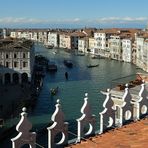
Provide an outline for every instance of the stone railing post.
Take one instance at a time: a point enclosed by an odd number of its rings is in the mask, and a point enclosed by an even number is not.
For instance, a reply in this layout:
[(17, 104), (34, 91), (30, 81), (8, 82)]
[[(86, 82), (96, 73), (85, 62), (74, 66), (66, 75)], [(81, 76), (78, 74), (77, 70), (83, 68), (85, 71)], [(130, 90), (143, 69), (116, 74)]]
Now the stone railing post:
[(124, 122), (126, 122), (130, 120), (133, 120), (133, 107), (134, 105), (132, 103), (132, 97), (129, 91), (128, 84), (126, 84), (126, 86), (124, 94), (122, 98), (123, 103), (124, 102), (121, 106), (120, 111), (121, 115), (120, 113), (120, 126), (122, 126)]
[(21, 114), (21, 118), (19, 122), (16, 127), (16, 129), (19, 133), (16, 137), (11, 139), (12, 143), (12, 148), (20, 148), (24, 145), (27, 144), (31, 147), (29, 148), (35, 148), (36, 146), (36, 133), (34, 132), (28, 132), (31, 130), (32, 126), (32, 124), (28, 121), (27, 116), (26, 109), (25, 106), (22, 110), (23, 112)]
[(103, 133), (106, 129), (111, 128), (113, 126), (114, 128), (115, 124), (115, 112), (114, 103), (112, 99), (111, 100), (111, 96), (110, 89), (107, 89), (107, 92), (103, 92), (101, 91), (102, 94), (106, 95), (105, 101), (104, 101), (103, 105), (104, 109), (100, 114), (100, 130), (99, 134)]
[[(68, 144), (68, 123), (66, 122), (64, 122), (64, 112), (63, 114), (61, 107), (60, 102), (61, 101), (57, 100), (57, 104), (54, 106), (56, 107), (55, 111), (52, 116), (51, 119), (53, 122), (53, 124), (49, 127), (47, 128), (48, 132), (48, 148), (52, 148), (57, 146), (61, 146), (61, 147)], [(58, 135), (61, 134), (61, 138), (56, 144), (55, 139), (56, 141), (55, 137)]]
[(144, 79), (142, 85), (141, 83), (141, 88), (138, 95), (138, 98), (132, 101), (134, 102), (132, 102), (134, 105), (134, 115), (135, 113), (134, 119), (135, 121), (140, 119), (140, 117), (145, 115), (148, 114), (148, 90), (147, 92), (145, 84)]
[[(77, 120), (78, 125), (77, 138), (77, 142), (80, 142), (82, 137), (91, 135), (95, 134), (95, 116), (91, 114), (91, 111), (90, 106), (88, 102), (88, 95), (89, 94), (85, 93), (84, 103), (81, 109), (82, 116), (78, 119)], [(87, 124), (89, 127), (88, 131), (87, 131), (85, 134), (84, 129)]]

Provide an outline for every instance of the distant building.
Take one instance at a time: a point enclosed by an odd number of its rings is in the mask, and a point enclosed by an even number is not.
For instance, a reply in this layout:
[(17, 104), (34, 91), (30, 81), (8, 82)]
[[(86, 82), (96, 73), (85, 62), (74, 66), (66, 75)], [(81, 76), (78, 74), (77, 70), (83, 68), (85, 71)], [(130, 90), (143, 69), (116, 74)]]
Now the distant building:
[(141, 68), (147, 72), (148, 72), (148, 61), (147, 63), (148, 59), (148, 33), (144, 32), (139, 32), (141, 33), (137, 33), (136, 42), (136, 65)]
[(59, 45), (59, 34), (55, 32), (49, 32), (48, 34), (48, 38), (47, 45), (52, 45), (50, 46), (58, 47)]
[(4, 39), (7, 38), (8, 34), (8, 30), (5, 28), (3, 28), (3, 37)]
[(147, 72), (148, 72), (148, 39), (144, 41), (143, 54), (143, 70)]
[(71, 49), (71, 38), (70, 34), (66, 33), (61, 33), (59, 36), (59, 47), (62, 48), (67, 49)]
[(78, 49), (78, 40), (81, 38), (83, 38), (87, 36), (84, 32), (78, 31), (76, 32), (74, 32), (70, 34), (71, 36), (71, 49)]
[(78, 41), (78, 51), (85, 53), (89, 52), (87, 51), (88, 47), (88, 37), (84, 37), (86, 38), (80, 38)]
[(111, 36), (117, 33), (117, 29), (99, 29), (101, 30), (96, 30), (98, 31), (94, 32), (94, 37), (97, 43), (96, 44), (96, 50), (98, 50), (98, 54), (103, 57), (109, 57), (109, 49), (110, 51), (109, 44), (109, 40)]
[(125, 62), (132, 62), (132, 43), (131, 39), (122, 39), (122, 60)]
[(0, 39), (3, 38), (3, 31), (4, 30), (0, 29)]
[(90, 39), (89, 37), (88, 48), (88, 53), (89, 51), (92, 55), (93, 54), (95, 53), (95, 49), (96, 41), (92, 36)]
[(33, 69), (34, 65), (34, 46), (32, 42), (31, 41), (23, 40), (12, 40), (8, 39), (6, 40), (0, 40), (0, 83), (6, 84), (11, 83), (17, 83), (30, 82), (32, 78)]
[(17, 38), (17, 32), (15, 31), (11, 31), (10, 33), (10, 37), (13, 38)]
[(121, 53), (121, 41), (120, 36), (116, 35), (112, 36), (111, 36), (109, 40), (109, 44), (110, 54), (111, 59), (120, 60), (122, 60)]

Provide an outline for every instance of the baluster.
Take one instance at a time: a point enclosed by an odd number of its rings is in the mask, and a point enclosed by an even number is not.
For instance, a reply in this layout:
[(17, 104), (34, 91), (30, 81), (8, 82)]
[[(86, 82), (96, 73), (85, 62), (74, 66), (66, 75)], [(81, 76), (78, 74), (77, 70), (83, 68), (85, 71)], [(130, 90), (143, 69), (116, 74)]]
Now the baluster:
[[(60, 103), (60, 100), (57, 100), (57, 104), (54, 106), (56, 107), (55, 111), (52, 116), (51, 119), (53, 122), (53, 124), (49, 127), (47, 128), (48, 132), (48, 148), (51, 148), (61, 145), (63, 146), (68, 144), (68, 123), (66, 122), (64, 122), (64, 113), (62, 111)], [(59, 142), (56, 143), (55, 141), (55, 137), (58, 135), (61, 134), (62, 137), (61, 138), (59, 141)]]
[[(82, 116), (78, 119), (77, 118), (78, 126), (77, 141), (78, 142), (80, 142), (82, 137), (85, 136), (87, 136), (95, 134), (95, 116), (91, 114), (91, 111), (90, 106), (88, 102), (88, 95), (89, 94), (85, 93), (84, 103), (81, 109)], [(84, 129), (86, 125), (89, 125), (89, 129), (85, 134)]]
[(105, 101), (104, 101), (103, 105), (104, 109), (100, 114), (100, 130), (99, 134), (103, 133), (105, 130), (115, 126), (115, 112), (114, 103), (112, 99), (111, 100), (111, 96), (110, 89), (107, 89), (107, 92), (103, 92), (101, 91), (102, 94), (106, 95)]
[(29, 144), (30, 148), (34, 148), (36, 147), (35, 142), (36, 144), (36, 133), (34, 132), (28, 132), (31, 130), (32, 126), (32, 125), (28, 120), (25, 106), (22, 110), (23, 112), (21, 114), (21, 118), (19, 122), (16, 127), (16, 129), (19, 133), (16, 137), (11, 139), (12, 143), (12, 148), (21, 148), (23, 145), (28, 144)]

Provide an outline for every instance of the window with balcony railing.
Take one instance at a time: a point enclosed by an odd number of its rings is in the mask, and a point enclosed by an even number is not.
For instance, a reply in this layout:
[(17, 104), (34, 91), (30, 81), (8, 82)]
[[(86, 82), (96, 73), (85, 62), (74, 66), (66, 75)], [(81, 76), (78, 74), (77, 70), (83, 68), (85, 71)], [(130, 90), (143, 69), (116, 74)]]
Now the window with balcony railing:
[(28, 62), (23, 62), (23, 68), (27, 68), (28, 66)]

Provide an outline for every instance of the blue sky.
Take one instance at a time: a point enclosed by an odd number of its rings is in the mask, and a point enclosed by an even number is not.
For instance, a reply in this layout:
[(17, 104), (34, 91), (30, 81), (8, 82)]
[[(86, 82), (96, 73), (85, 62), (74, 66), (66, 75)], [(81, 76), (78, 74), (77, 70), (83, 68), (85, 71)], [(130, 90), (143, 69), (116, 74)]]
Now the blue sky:
[(125, 27), (145, 27), (148, 21), (148, 0), (0, 0), (0, 27), (70, 27), (92, 27), (120, 27), (118, 26)]

